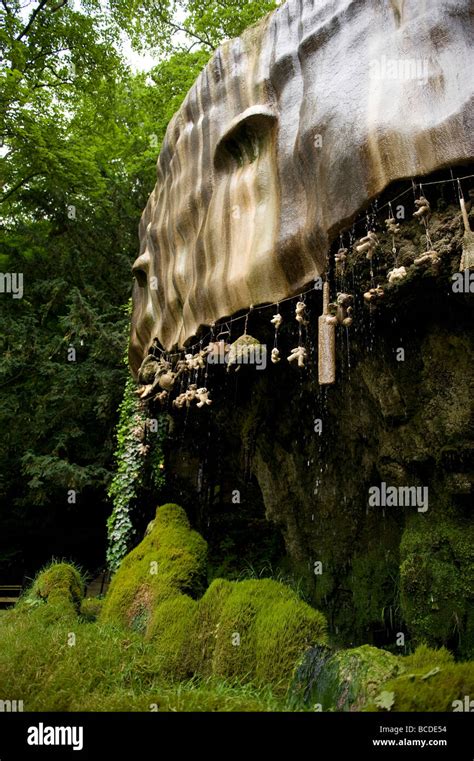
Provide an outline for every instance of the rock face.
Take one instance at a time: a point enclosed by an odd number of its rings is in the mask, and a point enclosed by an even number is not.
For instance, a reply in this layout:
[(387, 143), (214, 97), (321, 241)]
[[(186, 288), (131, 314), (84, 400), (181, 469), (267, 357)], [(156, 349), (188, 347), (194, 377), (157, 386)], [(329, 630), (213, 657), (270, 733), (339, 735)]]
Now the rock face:
[[(365, 255), (350, 261), (343, 280), (335, 277), (338, 291), (350, 284), (354, 292), (354, 323), (347, 334), (342, 326), (337, 333), (338, 380), (335, 386), (322, 390), (317, 384), (316, 326), (321, 307), (320, 297), (307, 302), (309, 324), (307, 367), (301, 370), (283, 361), (260, 372), (247, 367), (232, 375), (217, 366), (208, 378), (214, 402), (210, 413), (175, 416), (167, 463), (172, 493), (185, 504), (209, 542), (211, 559), (219, 566), (219, 546), (227, 558), (232, 557), (236, 575), (245, 568), (253, 544), (251, 565), (289, 568), (308, 581), (308, 598), (327, 616), (331, 635), (350, 648), (365, 643), (393, 647), (401, 631), (409, 648), (421, 643), (447, 646), (466, 659), (474, 656), (474, 525), (472, 520), (473, 464), (472, 402), (474, 385), (474, 351), (471, 294), (453, 293), (451, 276), (459, 267), (463, 230), (459, 206), (447, 205), (442, 196), (430, 196), (433, 213), (430, 222), (430, 236), (440, 258), (438, 267), (413, 265), (426, 245), (423, 229), (416, 221), (404, 221), (398, 241), (398, 263), (406, 267), (408, 275), (400, 283), (386, 284), (386, 274), (393, 262), (389, 235), (380, 234), (380, 248), (372, 280)], [(369, 504), (369, 490), (384, 483), (399, 488), (416, 487), (428, 489), (428, 507)], [(281, 304), (283, 320), (278, 345), (283, 358), (294, 345), (294, 304)], [(271, 346), (273, 332), (272, 308), (249, 316), (249, 331)], [(287, 551), (272, 548), (256, 523), (262, 514), (282, 532)], [(373, 281), (382, 285), (386, 295), (379, 307), (366, 304), (362, 295)], [(244, 515), (245, 526), (236, 525)]]
[(166, 350), (183, 344), (202, 327), (252, 305), (276, 301), (296, 292), (325, 270), (329, 243), (365, 205), (395, 179), (423, 175), (440, 168), (472, 160), (472, 56), (469, 37), (469, 0), (393, 0), (383, 3), (373, 0), (290, 0), (259, 24), (220, 48), (203, 71), (170, 124), (158, 162), (157, 181), (140, 224), (140, 254), (135, 263), (134, 305), (130, 349), (130, 364), (135, 374), (155, 336)]

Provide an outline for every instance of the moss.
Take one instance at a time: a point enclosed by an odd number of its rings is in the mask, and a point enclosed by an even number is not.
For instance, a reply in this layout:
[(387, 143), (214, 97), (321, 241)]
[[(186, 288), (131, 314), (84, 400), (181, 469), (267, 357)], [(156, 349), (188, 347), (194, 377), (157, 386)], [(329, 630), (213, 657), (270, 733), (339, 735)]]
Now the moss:
[(194, 634), (194, 623), (196, 615), (197, 603), (187, 595), (176, 595), (159, 604), (153, 612), (147, 632), (147, 638), (153, 642), (154, 650), (160, 661), (160, 674), (167, 678), (182, 679), (192, 676), (192, 669), (190, 653), (190, 647)]
[(235, 583), (222, 579), (215, 579), (199, 601), (195, 621), (195, 629), (191, 649), (191, 655), (194, 671), (202, 676), (207, 677), (213, 673), (213, 659), (217, 636), (224, 606), (233, 589)]
[(394, 551), (386, 550), (382, 553), (379, 546), (376, 551), (372, 549), (361, 555), (356, 555), (353, 560), (352, 569), (351, 587), (358, 630), (363, 634), (371, 628), (380, 628), (381, 624), (385, 624), (392, 632), (398, 618), (399, 602), (397, 594), (398, 590), (399, 563), (397, 555)]
[[(395, 679), (386, 682), (383, 686), (383, 692), (390, 694), (391, 712), (399, 712), (417, 711), (424, 712), (444, 712), (456, 710), (466, 710), (465, 705), (466, 697), (474, 696), (474, 662), (449, 663), (427, 669), (420, 673), (406, 673)], [(368, 710), (375, 711), (382, 711), (387, 710), (373, 702), (368, 705)]]
[[(145, 641), (142, 636), (118, 627), (84, 622), (77, 618), (72, 629), (68, 620), (51, 620), (48, 624), (36, 613), (49, 609), (49, 605), (44, 604), (34, 608), (24, 608), (21, 614), (15, 610), (8, 610), (0, 616), (0, 684), (4, 695), (21, 696), (25, 711), (173, 711), (260, 711), (281, 710), (283, 706), (268, 688), (258, 690), (248, 685), (220, 680), (190, 680), (177, 685), (166, 680), (161, 670), (162, 658), (157, 654), (155, 640)], [(76, 634), (77, 644), (74, 648), (68, 645), (68, 635), (71, 630)]]
[(99, 616), (103, 606), (103, 599), (94, 597), (88, 597), (84, 599), (83, 598), (80, 609), (80, 613), (84, 621), (93, 622), (97, 620)]
[(64, 618), (75, 618), (79, 611), (84, 593), (84, 583), (80, 573), (74, 566), (61, 562), (54, 562), (39, 573), (31, 586), (22, 597), (14, 610), (20, 615), (31, 610), (46, 624)]
[(431, 648), (424, 644), (416, 648), (415, 652), (407, 656), (402, 659), (404, 672), (423, 672), (436, 666), (442, 666), (454, 663), (454, 656), (444, 647), (436, 650)]
[(291, 689), (292, 702), (297, 705), (302, 704), (308, 706), (320, 705), (323, 711), (356, 711), (361, 709), (368, 699), (375, 696), (380, 687), (388, 678), (399, 674), (402, 669), (401, 659), (388, 652), (368, 645), (365, 645), (354, 649), (342, 650), (332, 653), (326, 648), (316, 648), (308, 652), (297, 667)]
[(157, 509), (156, 517), (143, 541), (123, 559), (117, 572), (113, 578), (105, 600), (101, 616), (103, 622), (119, 623), (136, 631), (145, 632), (151, 620), (153, 612), (159, 603), (180, 593), (198, 596), (203, 590), (206, 567), (207, 544), (199, 534), (191, 529), (186, 515), (183, 509), (173, 504), (167, 504)]
[(271, 683), (281, 689), (287, 688), (297, 658), (311, 645), (327, 642), (326, 622), (322, 614), (300, 600), (292, 590), (284, 585), (270, 579), (262, 579), (228, 583), (218, 580), (211, 585), (209, 592), (198, 605), (198, 637), (201, 647), (201, 657), (197, 668), (221, 677), (247, 679), (258, 684)]
[(433, 646), (456, 646), (463, 657), (474, 656), (474, 526), (453, 521), (447, 516), (433, 516), (429, 522), (422, 516), (415, 516), (408, 525), (403, 535), (401, 545), (401, 606), (408, 627), (415, 643), (424, 642)]

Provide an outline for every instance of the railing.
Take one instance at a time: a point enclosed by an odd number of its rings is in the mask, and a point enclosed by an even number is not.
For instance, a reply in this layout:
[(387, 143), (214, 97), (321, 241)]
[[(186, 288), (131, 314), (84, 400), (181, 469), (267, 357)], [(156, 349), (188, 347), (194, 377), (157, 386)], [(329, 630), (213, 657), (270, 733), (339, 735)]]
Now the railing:
[(0, 605), (12, 604), (16, 603), (20, 596), (23, 588), (22, 585), (0, 585)]

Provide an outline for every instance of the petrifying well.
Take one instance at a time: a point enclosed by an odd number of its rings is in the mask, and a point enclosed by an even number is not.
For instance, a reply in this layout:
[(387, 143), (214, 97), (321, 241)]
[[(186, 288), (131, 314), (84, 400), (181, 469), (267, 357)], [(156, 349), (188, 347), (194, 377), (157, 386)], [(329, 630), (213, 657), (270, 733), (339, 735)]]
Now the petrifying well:
[(135, 264), (130, 362), (135, 375), (154, 337), (168, 350), (183, 345), (202, 327), (252, 305), (272, 303), (294, 294), (325, 270), (328, 246), (341, 229), (393, 180), (426, 174), (443, 167), (471, 162), (474, 156), (472, 114), (472, 60), (468, 0), (290, 0), (261, 22), (219, 49), (198, 78), (168, 128), (157, 165), (157, 183), (141, 219), (140, 254)]

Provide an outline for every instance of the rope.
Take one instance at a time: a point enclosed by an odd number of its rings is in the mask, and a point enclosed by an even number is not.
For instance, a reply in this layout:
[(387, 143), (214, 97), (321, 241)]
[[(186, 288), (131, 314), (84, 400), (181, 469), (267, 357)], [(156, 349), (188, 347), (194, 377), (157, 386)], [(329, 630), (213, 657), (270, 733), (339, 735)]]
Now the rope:
[[(296, 296), (291, 296), (269, 304), (265, 304), (257, 307), (251, 306), (245, 314), (225, 320), (222, 325), (228, 328), (226, 332), (230, 332), (229, 326), (241, 320), (245, 320), (245, 333), (246, 331), (249, 317), (251, 312), (256, 312), (265, 310), (271, 307), (279, 307), (280, 304), (297, 299), (302, 300), (305, 295), (311, 292), (316, 288), (313, 285)], [(151, 351), (157, 350), (168, 358), (178, 357), (184, 353), (192, 353), (197, 346), (202, 346), (208, 337), (213, 337), (215, 325), (211, 325), (211, 330), (195, 343), (177, 352), (169, 353), (157, 346), (153, 346)], [(452, 183), (456, 185), (459, 198), (461, 197), (462, 191), (460, 184), (462, 180), (470, 179), (474, 178), (474, 174), (467, 175), (460, 177), (454, 177), (451, 169), (451, 177), (443, 180), (419, 183), (418, 187), (422, 192), (422, 187)], [(380, 213), (384, 208), (389, 208), (392, 214), (392, 204), (412, 191), (416, 200), (417, 185), (412, 178), (410, 186), (385, 204), (376, 210), (376, 214)], [(355, 222), (352, 226), (352, 230), (358, 225), (363, 224), (367, 225), (368, 218), (367, 213), (365, 218)], [(342, 231), (339, 236), (342, 237)]]

